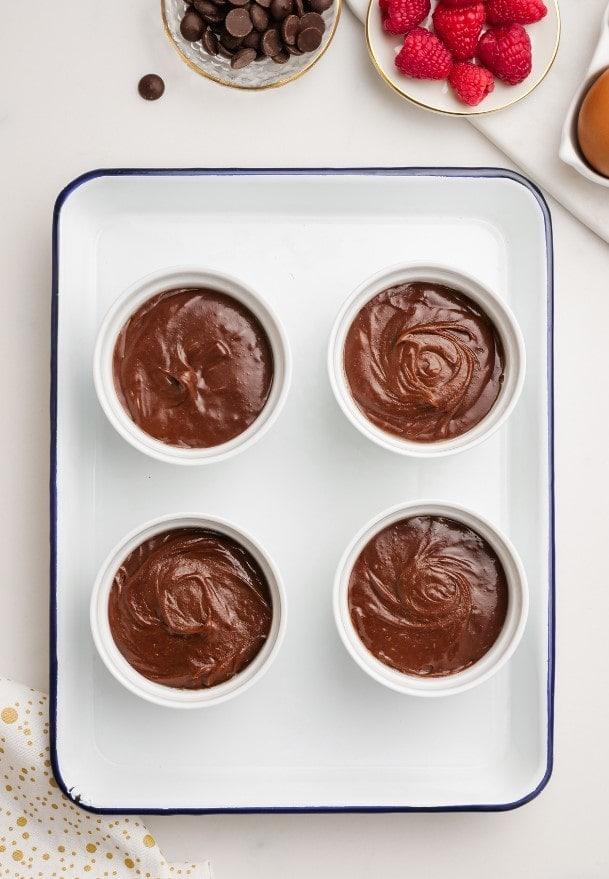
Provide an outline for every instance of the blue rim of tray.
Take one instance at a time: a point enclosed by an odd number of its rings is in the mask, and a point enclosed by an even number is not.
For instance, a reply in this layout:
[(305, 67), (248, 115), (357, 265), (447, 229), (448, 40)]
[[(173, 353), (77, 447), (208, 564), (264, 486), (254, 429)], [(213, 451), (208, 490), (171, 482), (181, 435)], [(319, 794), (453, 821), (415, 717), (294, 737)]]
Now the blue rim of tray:
[[(62, 792), (77, 805), (93, 814), (222, 814), (331, 813), (481, 812), (509, 811), (521, 807), (536, 798), (548, 784), (553, 770), (554, 738), (555, 636), (555, 483), (554, 460), (554, 387), (553, 383), (554, 353), (553, 323), (554, 319), (554, 266), (552, 221), (548, 205), (540, 189), (529, 179), (511, 170), (491, 167), (470, 168), (448, 167), (354, 167), (350, 168), (298, 168), (262, 169), (217, 168), (141, 169), (136, 168), (94, 169), (72, 180), (58, 195), (53, 211), (52, 246), (51, 374), (50, 410), (51, 430), (50, 456), (50, 754), (53, 773)], [(385, 176), (491, 178), (509, 179), (527, 188), (536, 199), (544, 219), (547, 263), (547, 337), (549, 508), (549, 557), (547, 719), (547, 760), (545, 772), (539, 784), (524, 797), (509, 803), (430, 806), (360, 806), (205, 808), (138, 808), (98, 807), (82, 803), (67, 786), (61, 774), (57, 752), (57, 572), (56, 567), (57, 525), (57, 374), (59, 239), (59, 222), (61, 210), (68, 197), (83, 184), (100, 177), (140, 176), (145, 177), (180, 176), (318, 176), (323, 175), (342, 176), (356, 174), (367, 176)]]

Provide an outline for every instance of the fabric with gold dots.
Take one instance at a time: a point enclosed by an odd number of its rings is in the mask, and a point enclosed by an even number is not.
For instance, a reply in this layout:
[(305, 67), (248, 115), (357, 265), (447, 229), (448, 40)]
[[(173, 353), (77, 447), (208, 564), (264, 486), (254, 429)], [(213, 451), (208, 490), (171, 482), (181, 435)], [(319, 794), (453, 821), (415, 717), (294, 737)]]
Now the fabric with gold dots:
[(162, 855), (153, 837), (137, 818), (116, 816), (98, 817), (80, 809), (59, 791), (51, 769), (48, 740), (48, 699), (46, 695), (0, 677), (0, 879), (212, 879), (209, 862), (202, 864), (169, 864)]

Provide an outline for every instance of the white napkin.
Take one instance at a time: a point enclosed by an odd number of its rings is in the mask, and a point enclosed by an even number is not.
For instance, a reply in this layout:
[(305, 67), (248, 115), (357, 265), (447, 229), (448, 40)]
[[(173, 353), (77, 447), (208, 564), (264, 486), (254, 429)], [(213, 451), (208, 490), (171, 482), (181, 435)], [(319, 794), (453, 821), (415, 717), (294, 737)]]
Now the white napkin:
[(167, 864), (153, 837), (136, 817), (96, 816), (78, 808), (59, 791), (50, 766), (48, 740), (48, 700), (46, 695), (0, 678), (0, 875), (18, 879), (30, 879), (55, 876), (70, 879), (178, 879), (211, 879), (210, 864)]
[(471, 123), (516, 163), (523, 171), (551, 194), (565, 207), (600, 236), (609, 242), (609, 190), (589, 181), (559, 159), (558, 153), (563, 125), (571, 100), (584, 79), (599, 37), (600, 24), (608, 0), (561, 0), (562, 35), (558, 56), (552, 69), (544, 81), (531, 95), (513, 107), (498, 113), (471, 119)]

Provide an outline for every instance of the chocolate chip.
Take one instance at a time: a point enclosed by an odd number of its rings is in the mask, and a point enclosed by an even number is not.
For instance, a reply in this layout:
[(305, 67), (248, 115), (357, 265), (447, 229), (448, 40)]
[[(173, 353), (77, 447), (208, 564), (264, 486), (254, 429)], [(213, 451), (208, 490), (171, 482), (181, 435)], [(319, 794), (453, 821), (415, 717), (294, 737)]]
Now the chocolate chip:
[(146, 100), (151, 101), (159, 99), (164, 94), (165, 86), (163, 79), (159, 76), (155, 74), (149, 74), (142, 77), (138, 84), (138, 89), (140, 96)]
[(269, 28), (264, 34), (262, 38), (261, 45), (262, 50), (266, 56), (271, 57), (276, 56), (281, 51), (282, 47), (280, 38), (278, 32), (275, 28)]
[(316, 28), (308, 27), (301, 31), (297, 39), (297, 47), (303, 52), (311, 52), (316, 50), (321, 44), (323, 35), (321, 31), (317, 30)]
[(255, 60), (257, 53), (255, 48), (240, 48), (235, 54), (231, 60), (231, 67), (234, 69), (241, 69), (247, 66)]
[(282, 20), (290, 14), (292, 10), (292, 0), (271, 0), (271, 4), (270, 8), (272, 16), (277, 20)]
[(201, 39), (203, 49), (211, 55), (219, 54), (230, 61), (234, 69), (240, 69), (254, 61), (271, 58), (275, 63), (284, 64), (292, 57), (317, 50), (321, 44), (326, 25), (318, 10), (324, 11), (332, 6), (333, 0), (185, 0), (186, 8), (181, 25), (182, 34), (191, 41)]
[(313, 28), (319, 31), (322, 35), (325, 30), (325, 23), (322, 17), (318, 13), (310, 12), (300, 18), (300, 31), (310, 28)]
[(211, 28), (209, 26), (204, 33), (202, 39), (202, 43), (205, 50), (212, 55), (217, 55), (219, 50), (218, 38)]
[(183, 16), (180, 26), (180, 32), (185, 39), (192, 42), (200, 40), (204, 31), (204, 21), (198, 13), (191, 9)]
[(284, 42), (288, 45), (295, 45), (297, 36), (299, 32), (300, 24), (298, 16), (291, 14), (282, 22), (281, 29), (281, 34)]
[(257, 50), (259, 47), (261, 36), (257, 31), (254, 30), (244, 38), (242, 42), (242, 46), (246, 48), (252, 48)]
[(211, 23), (217, 23), (223, 20), (223, 14), (212, 0), (199, 0), (195, 8), (203, 17), (207, 21)]
[(235, 37), (225, 31), (221, 34), (220, 39), (220, 44), (233, 53), (242, 46), (242, 38)]
[(269, 22), (269, 15), (265, 9), (257, 3), (253, 3), (249, 11), (252, 22), (255, 29), (260, 32), (264, 32), (268, 28)]
[(251, 32), (253, 26), (251, 18), (248, 11), (243, 8), (237, 8), (231, 10), (226, 17), (225, 22), (225, 27), (228, 33), (233, 36), (241, 39)]

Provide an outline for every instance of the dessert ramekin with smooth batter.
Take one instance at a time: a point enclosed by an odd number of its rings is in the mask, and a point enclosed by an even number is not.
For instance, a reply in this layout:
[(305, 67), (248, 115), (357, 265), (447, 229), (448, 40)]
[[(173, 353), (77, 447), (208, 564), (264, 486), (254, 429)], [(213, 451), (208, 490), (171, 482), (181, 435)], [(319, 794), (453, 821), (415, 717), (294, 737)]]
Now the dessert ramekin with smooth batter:
[[(503, 667), (516, 650), (525, 629), (529, 603), (526, 574), (519, 556), (511, 542), (489, 521), (465, 507), (440, 501), (415, 501), (395, 506), (377, 515), (358, 532), (345, 551), (336, 571), (333, 598), (334, 617), (340, 638), (354, 661), (374, 680), (399, 693), (425, 697), (437, 697), (461, 693), (486, 681)], [(363, 642), (352, 619), (349, 597), (352, 572), (366, 547), (387, 529), (396, 524), (417, 517), (440, 517), (472, 531), (491, 548), (502, 568), (507, 589), (507, 605), (502, 626), (492, 646), (474, 663), (456, 673), (437, 675), (404, 673), (380, 660)], [(417, 630), (417, 638), (421, 638), (421, 628), (426, 608), (443, 613), (442, 601), (453, 601), (450, 591), (443, 595), (438, 580), (441, 575), (442, 557), (432, 559), (432, 581), (410, 608), (412, 615), (411, 623)], [(448, 564), (453, 565), (455, 560), (448, 555)], [(454, 585), (454, 567), (450, 577)]]
[[(525, 374), (525, 348), (521, 331), (514, 316), (507, 304), (485, 284), (468, 274), (443, 265), (423, 263), (406, 263), (382, 270), (358, 286), (341, 307), (331, 333), (328, 351), (328, 367), (330, 382), (339, 406), (350, 421), (364, 436), (386, 449), (400, 454), (423, 458), (436, 458), (469, 449), (488, 438), (504, 424), (515, 407), (523, 387)], [(473, 426), (456, 436), (422, 441), (410, 439), (384, 429), (367, 417), (354, 398), (345, 366), (345, 346), (352, 326), (363, 308), (382, 293), (396, 286), (422, 283), (443, 286), (471, 301), (490, 322), (500, 341), (504, 363), (504, 369), (498, 394), (489, 411)], [(437, 366), (436, 353), (431, 349), (427, 356), (427, 364), (431, 367)]]
[[(107, 313), (98, 332), (93, 364), (94, 380), (98, 399), (109, 421), (121, 436), (141, 452), (166, 463), (193, 465), (218, 462), (245, 450), (264, 435), (278, 417), (288, 393), (291, 377), (291, 354), (286, 334), (279, 320), (272, 310), (256, 292), (243, 282), (226, 274), (186, 267), (178, 267), (157, 272), (137, 281), (118, 298)], [(164, 292), (181, 291), (190, 289), (211, 291), (235, 301), (255, 318), (266, 335), (272, 356), (273, 376), (267, 399), (255, 420), (240, 433), (219, 444), (202, 447), (184, 447), (167, 443), (148, 433), (135, 422), (119, 397), (114, 376), (114, 354), (118, 339), (130, 320), (142, 306)]]
[[(94, 642), (102, 661), (117, 681), (137, 696), (161, 706), (187, 709), (209, 707), (221, 703), (242, 693), (258, 681), (267, 671), (277, 656), (285, 633), (287, 608), (285, 591), (279, 571), (268, 554), (252, 536), (221, 518), (186, 513), (162, 516), (141, 526), (124, 537), (109, 554), (101, 566), (92, 593), (90, 607), (90, 624)], [(238, 672), (224, 682), (202, 688), (185, 688), (168, 686), (149, 679), (135, 669), (120, 651), (113, 637), (109, 614), (110, 600), (115, 578), (124, 563), (134, 551), (153, 538), (168, 532), (180, 532), (184, 529), (204, 530), (228, 538), (252, 557), (266, 582), (272, 606), (272, 614), (268, 634), (257, 654)], [(181, 610), (179, 604), (173, 608), (178, 615)]]

